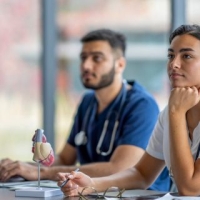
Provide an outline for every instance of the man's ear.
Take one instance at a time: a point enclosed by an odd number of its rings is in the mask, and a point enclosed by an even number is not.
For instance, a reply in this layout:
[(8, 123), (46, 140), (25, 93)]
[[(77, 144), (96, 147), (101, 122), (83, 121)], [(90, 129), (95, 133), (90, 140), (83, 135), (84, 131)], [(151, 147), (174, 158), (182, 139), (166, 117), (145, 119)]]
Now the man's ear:
[(116, 60), (116, 64), (115, 65), (117, 66), (115, 66), (117, 74), (118, 73), (123, 73), (124, 70), (126, 65), (126, 61), (125, 57), (122, 56), (120, 57)]

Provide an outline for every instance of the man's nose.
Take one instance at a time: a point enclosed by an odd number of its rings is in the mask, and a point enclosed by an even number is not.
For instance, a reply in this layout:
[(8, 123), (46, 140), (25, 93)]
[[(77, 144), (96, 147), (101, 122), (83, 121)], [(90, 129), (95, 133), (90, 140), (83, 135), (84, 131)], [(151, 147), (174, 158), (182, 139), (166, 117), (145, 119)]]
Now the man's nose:
[(83, 61), (81, 65), (82, 67), (82, 69), (87, 70), (91, 69), (93, 65), (92, 60), (92, 59), (88, 57), (88, 58)]

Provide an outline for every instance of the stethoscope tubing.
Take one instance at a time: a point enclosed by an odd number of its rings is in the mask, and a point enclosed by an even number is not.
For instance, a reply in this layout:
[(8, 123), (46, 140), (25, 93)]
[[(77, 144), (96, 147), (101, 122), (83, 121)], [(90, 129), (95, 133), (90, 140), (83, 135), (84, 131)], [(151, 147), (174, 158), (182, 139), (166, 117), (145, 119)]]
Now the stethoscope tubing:
[[(117, 129), (119, 125), (119, 118), (120, 114), (125, 102), (126, 98), (127, 91), (126, 86), (127, 85), (126, 82), (123, 82), (122, 91), (122, 97), (119, 108), (118, 112), (116, 112), (116, 114), (114, 126), (112, 132), (112, 134), (108, 151), (107, 152), (101, 151), (101, 149), (103, 142), (104, 141), (107, 130), (109, 123), (109, 119), (113, 110), (110, 110), (106, 117), (106, 119), (104, 123), (102, 132), (96, 148), (96, 152), (101, 155), (104, 156), (105, 156), (109, 155), (112, 151), (114, 145), (114, 141), (116, 136)], [(87, 122), (89, 118), (89, 114), (92, 108), (92, 105), (90, 105), (87, 110), (86, 113), (83, 123), (81, 131), (85, 133), (85, 137), (86, 137), (86, 132), (85, 132), (86, 126), (86, 122)]]
[(126, 99), (126, 85), (127, 84), (123, 83), (122, 94), (122, 98), (119, 108), (118, 113), (117, 111), (115, 121), (113, 129), (110, 143), (109, 148), (107, 152), (101, 151), (101, 147), (103, 143), (103, 141), (105, 137), (106, 131), (107, 133), (107, 128), (109, 123), (109, 119), (112, 111), (109, 112), (107, 116), (107, 118), (104, 124), (102, 133), (99, 140), (97, 145), (96, 150), (97, 153), (103, 155), (101, 156), (106, 156), (110, 154), (112, 151), (114, 144), (115, 137), (117, 132), (117, 130), (119, 123), (119, 118), (121, 111)]
[(106, 152), (101, 151), (100, 149), (102, 145), (103, 141), (104, 140), (107, 129), (107, 128), (109, 121), (110, 120), (106, 120), (105, 123), (106, 125), (104, 129), (103, 127), (103, 131), (100, 138), (96, 148), (96, 151), (97, 153), (103, 155), (101, 156), (105, 156), (109, 155), (112, 151), (114, 143), (114, 141), (116, 134), (119, 123), (118, 119), (117, 121), (115, 121), (114, 127), (112, 133), (112, 135), (108, 151)]

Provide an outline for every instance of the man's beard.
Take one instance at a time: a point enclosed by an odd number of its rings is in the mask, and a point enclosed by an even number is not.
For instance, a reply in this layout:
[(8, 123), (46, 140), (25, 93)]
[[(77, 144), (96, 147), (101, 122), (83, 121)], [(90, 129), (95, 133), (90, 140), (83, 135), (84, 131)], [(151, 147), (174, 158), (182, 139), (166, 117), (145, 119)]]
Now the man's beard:
[(85, 84), (82, 79), (82, 82), (85, 88), (96, 90), (98, 90), (108, 86), (112, 84), (114, 79), (115, 71), (115, 67), (113, 66), (111, 70), (106, 74), (102, 75), (100, 80), (98, 84), (97, 85), (91, 84), (88, 82), (86, 80)]

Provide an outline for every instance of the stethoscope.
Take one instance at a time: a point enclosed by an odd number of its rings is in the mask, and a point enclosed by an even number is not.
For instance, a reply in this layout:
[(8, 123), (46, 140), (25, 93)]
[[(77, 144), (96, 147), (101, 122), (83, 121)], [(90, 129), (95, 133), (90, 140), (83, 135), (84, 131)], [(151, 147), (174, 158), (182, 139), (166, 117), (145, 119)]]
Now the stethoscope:
[[(121, 93), (117, 98), (121, 98), (121, 100), (118, 112), (115, 113), (115, 121), (114, 126), (112, 132), (112, 134), (108, 151), (102, 151), (101, 149), (107, 130), (109, 124), (109, 120), (111, 115), (113, 112), (112, 108), (108, 113), (106, 117), (106, 119), (104, 123), (102, 132), (96, 148), (96, 152), (101, 155), (104, 156), (106, 156), (110, 154), (113, 148), (115, 136), (116, 136), (117, 129), (119, 125), (119, 118), (120, 114), (125, 102), (126, 98), (127, 89), (126, 88), (126, 83), (127, 82), (123, 81), (123, 85)], [(78, 146), (82, 145), (86, 145), (87, 141), (86, 131), (85, 130), (86, 124), (88, 121), (90, 112), (91, 112), (93, 105), (90, 105), (87, 110), (86, 113), (83, 123), (81, 131), (75, 136), (75, 144)]]

